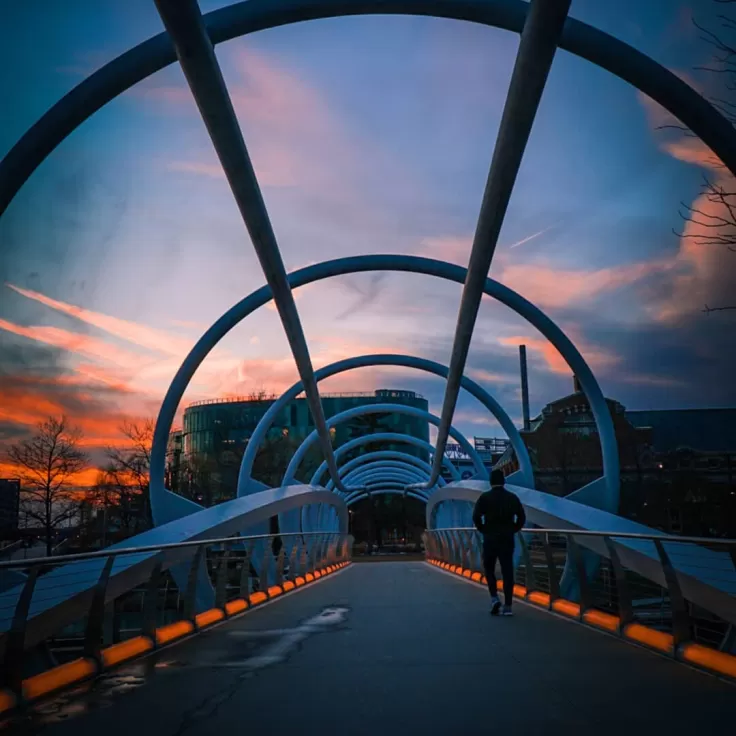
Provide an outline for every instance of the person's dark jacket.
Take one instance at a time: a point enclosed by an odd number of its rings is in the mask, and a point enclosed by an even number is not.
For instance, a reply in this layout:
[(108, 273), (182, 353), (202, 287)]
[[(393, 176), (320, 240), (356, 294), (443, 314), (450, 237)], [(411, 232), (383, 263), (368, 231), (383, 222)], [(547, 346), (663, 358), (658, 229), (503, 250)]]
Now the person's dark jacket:
[(494, 486), (478, 498), (473, 513), (473, 522), (475, 526), (484, 536), (499, 539), (513, 539), (514, 535), (522, 529), (526, 521), (525, 511), (518, 497), (513, 493), (502, 486)]

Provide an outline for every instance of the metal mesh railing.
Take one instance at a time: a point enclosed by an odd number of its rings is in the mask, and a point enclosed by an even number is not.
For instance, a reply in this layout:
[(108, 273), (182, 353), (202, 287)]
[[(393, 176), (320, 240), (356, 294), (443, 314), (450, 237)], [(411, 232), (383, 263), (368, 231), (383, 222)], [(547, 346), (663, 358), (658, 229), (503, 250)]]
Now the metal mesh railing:
[[(338, 532), (307, 533), (227, 537), (219, 539), (0, 563), (0, 658), (2, 674), (0, 685), (21, 693), (26, 679), (37, 674), (37, 658), (27, 656), (28, 651), (40, 646), (57, 664), (81, 657), (103, 663), (111, 647), (144, 637), (152, 647), (173, 639), (172, 625), (178, 637), (318, 578), (324, 570), (330, 572), (349, 560), (353, 538)], [(54, 625), (54, 613), (58, 613), (58, 623)]]
[[(694, 643), (726, 653), (736, 654), (736, 541), (666, 536), (540, 529), (525, 529), (517, 538), (516, 592), (523, 597), (584, 620), (592, 619), (610, 630), (623, 634), (628, 631), (657, 642), (659, 648), (676, 652), (681, 647)], [(461, 528), (427, 531), (425, 538), (428, 559), (481, 582), (485, 580), (481, 554), (482, 536), (474, 529)]]

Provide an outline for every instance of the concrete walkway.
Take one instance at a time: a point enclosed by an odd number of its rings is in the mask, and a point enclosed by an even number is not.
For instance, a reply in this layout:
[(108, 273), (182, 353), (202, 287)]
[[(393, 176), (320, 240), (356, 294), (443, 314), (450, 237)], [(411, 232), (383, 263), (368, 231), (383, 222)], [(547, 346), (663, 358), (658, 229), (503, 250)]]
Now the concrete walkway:
[(526, 735), (585, 733), (604, 735), (729, 733), (736, 722), (736, 687), (611, 637), (517, 602), (515, 618), (490, 618), (485, 590), (420, 562), (357, 564), (320, 582), (99, 680), (88, 692), (77, 692), (56, 700), (10, 728), (12, 732), (41, 732), (56, 736), (198, 736), (205, 734), (346, 734), (361, 736), (504, 733)]

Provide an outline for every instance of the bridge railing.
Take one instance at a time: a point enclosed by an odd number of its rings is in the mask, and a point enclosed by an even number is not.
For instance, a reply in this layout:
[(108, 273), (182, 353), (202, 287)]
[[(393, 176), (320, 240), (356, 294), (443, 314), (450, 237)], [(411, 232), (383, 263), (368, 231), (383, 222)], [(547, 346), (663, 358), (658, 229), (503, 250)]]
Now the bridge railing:
[[(516, 574), (515, 595), (527, 601), (731, 677), (736, 677), (736, 596), (733, 582), (736, 565), (736, 541), (706, 538), (612, 533), (576, 530), (531, 528), (516, 536), (521, 555)], [(482, 537), (473, 527), (425, 531), (426, 557), (433, 564), (482, 584), (486, 583), (482, 560)], [(626, 563), (632, 545), (654, 546), (660, 569), (647, 578)], [(717, 606), (712, 606), (707, 591), (701, 596), (686, 595), (680, 580), (696, 572), (718, 593)], [(706, 569), (702, 569), (704, 549), (714, 552)], [(602, 544), (606, 554), (595, 554), (591, 548)], [(734, 605), (732, 611), (724, 604), (724, 597)], [(566, 568), (574, 573), (571, 580)]]
[[(7, 588), (0, 593), (0, 713), (12, 704), (33, 699), (174, 640), (193, 633), (344, 567), (351, 557), (352, 537), (335, 531), (292, 534), (233, 536), (221, 538), (0, 563), (0, 579)], [(42, 606), (38, 593), (79, 597), (78, 618), (71, 625), (66, 619), (48, 629), (46, 637), (40, 642), (27, 637), (27, 623), (33, 607)], [(148, 578), (128, 586), (115, 577), (116, 569), (130, 567), (133, 560), (148, 562)], [(215, 591), (214, 607), (203, 611), (197, 607), (197, 593), (203, 583)], [(179, 589), (171, 572), (173, 568), (185, 566), (186, 587)], [(40, 583), (53, 571), (54, 591), (49, 591)]]

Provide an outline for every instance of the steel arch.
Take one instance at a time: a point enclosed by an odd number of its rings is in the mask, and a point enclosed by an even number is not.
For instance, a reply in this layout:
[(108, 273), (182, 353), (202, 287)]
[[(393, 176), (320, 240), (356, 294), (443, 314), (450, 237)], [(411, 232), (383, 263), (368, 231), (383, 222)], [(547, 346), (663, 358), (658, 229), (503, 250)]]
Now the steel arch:
[(416, 467), (429, 472), (432, 470), (430, 464), (415, 456), (404, 452), (389, 450), (380, 450), (362, 454), (349, 461), (344, 465), (339, 467), (339, 472), (341, 476), (355, 468), (381, 460), (395, 462)]
[(407, 492), (397, 487), (398, 488), (387, 488), (380, 490), (375, 490), (369, 493), (363, 492), (358, 492), (357, 494), (346, 499), (346, 507), (349, 507), (362, 500), (373, 496), (374, 495), (405, 495), (427, 504), (427, 498), (414, 492)]
[(393, 480), (405, 480), (411, 478), (406, 482), (410, 483), (426, 479), (428, 475), (417, 470), (411, 471), (406, 468), (375, 466), (369, 469), (350, 475), (350, 480), (356, 487), (367, 488), (378, 480), (390, 479)]
[[(317, 381), (357, 368), (388, 365), (406, 367), (421, 370), (446, 379), (448, 374), (448, 367), (434, 361), (414, 356), (395, 354), (379, 354), (373, 355), (357, 356), (332, 363), (314, 372)], [(525, 444), (512, 420), (498, 402), (484, 389), (470, 378), (463, 376), (461, 386), (484, 405), (499, 422), (509, 438), (519, 461), (522, 483), (534, 487), (533, 467)], [(288, 389), (267, 411), (259, 422), (251, 436), (242, 460), (239, 474), (237, 495), (245, 495), (251, 480), (252, 469), (258, 449), (266, 436), (275, 419), (284, 407), (303, 390), (301, 380)]]
[[(22, 186), (49, 154), (75, 129), (106, 104), (145, 78), (176, 62), (176, 55), (169, 34), (163, 32), (133, 47), (92, 74), (53, 105), (19, 140), (0, 163), (0, 217)], [(528, 11), (528, 3), (516, 0), (356, 0), (247, 0), (203, 15), (203, 20), (212, 43), (216, 44), (257, 31), (303, 21), (350, 15), (388, 14), (430, 16), (469, 21), (518, 33), (522, 31)], [(736, 176), (736, 137), (730, 124), (720, 112), (689, 85), (665, 67), (622, 41), (590, 25), (568, 17), (559, 41), (559, 47), (604, 69), (635, 87), (673, 114), (711, 149), (732, 173)]]
[[(182, 396), (197, 368), (222, 337), (247, 316), (271, 299), (270, 287), (263, 286), (235, 305), (217, 320), (204, 334), (188, 354), (171, 383), (162, 404), (156, 424), (151, 452), (150, 491), (152, 510), (157, 523), (161, 523), (157, 517), (170, 516), (169, 520), (199, 509), (198, 505), (166, 490), (164, 486), (166, 447), (174, 417)], [(511, 308), (537, 328), (556, 348), (577, 376), (591, 407), (600, 438), (606, 484), (597, 500), (604, 508), (615, 511), (618, 505), (619, 485), (618, 453), (613, 423), (603, 394), (592, 372), (578, 350), (556, 324), (524, 297), (492, 279), (486, 279), (485, 293)], [(344, 258), (313, 265), (289, 274), (290, 286), (294, 288), (333, 276), (377, 270), (418, 273), (434, 276), (463, 284), (468, 269), (450, 263), (414, 256), (383, 254)]]
[[(409, 406), (389, 403), (358, 406), (341, 412), (333, 416), (328, 420), (327, 425), (331, 428), (342, 422), (364, 414), (381, 413), (397, 413), (422, 418), (434, 424), (438, 424), (439, 418), (432, 414)], [(305, 438), (292, 457), (282, 480), (282, 485), (286, 486), (295, 482), (294, 475), (309, 448), (315, 442), (316, 434), (314, 431)], [(488, 480), (488, 475), (481, 458), (462, 433), (452, 428), (452, 435), (470, 456), (474, 463), (481, 478)]]
[[(335, 458), (337, 462), (342, 455), (358, 446), (375, 442), (387, 442), (411, 444), (426, 449), (431, 455), (434, 451), (434, 447), (430, 443), (410, 435), (398, 433), (376, 433), (374, 434), (361, 436), (354, 439), (337, 448), (335, 452)], [(461, 480), (460, 474), (448, 457), (444, 457), (444, 463), (453, 480)], [(321, 477), (326, 469), (326, 463), (323, 462), (313, 475), (310, 481), (310, 485), (320, 485)]]

